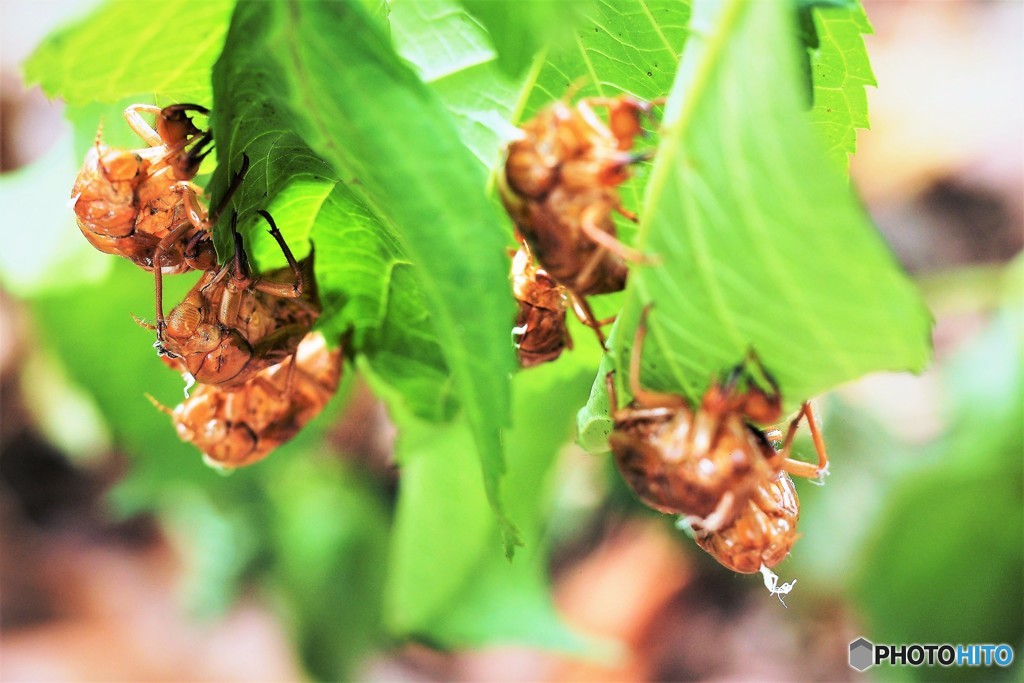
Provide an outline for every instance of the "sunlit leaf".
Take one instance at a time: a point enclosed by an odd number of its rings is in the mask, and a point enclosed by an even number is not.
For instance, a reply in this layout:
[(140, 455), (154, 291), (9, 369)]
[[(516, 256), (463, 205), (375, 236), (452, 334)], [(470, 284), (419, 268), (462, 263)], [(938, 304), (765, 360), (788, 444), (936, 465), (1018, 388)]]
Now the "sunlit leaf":
[(488, 171), (497, 161), (499, 148), (505, 143), (513, 129), (508, 122), (512, 115), (517, 95), (516, 86), (495, 67), (496, 56), (483, 29), (460, 5), (457, 0), (402, 0), (393, 4), (390, 16), (393, 43), (398, 54), (411, 63), (421, 78), (436, 93), (452, 115), (464, 142)]
[[(645, 198), (638, 247), (659, 263), (634, 268), (629, 285), (629, 297), (616, 325), (630, 332), (613, 339), (613, 352), (622, 382), (641, 306), (653, 303), (645, 352), (643, 383), (698, 399), (713, 376), (726, 372), (753, 348), (779, 383), (788, 406), (873, 370), (921, 370), (930, 358), (930, 317), (917, 291), (897, 265), (843, 178), (825, 159), (801, 110), (798, 73), (794, 63), (789, 18), (776, 3), (737, 2), (696, 4), (694, 21), (707, 29), (700, 38), (692, 37), (666, 110), (661, 142)], [(579, 417), (594, 429), (604, 418), (593, 405)]]
[(24, 66), (27, 84), (39, 83), (49, 96), (62, 98), (71, 105), (115, 101), (128, 96), (159, 94), (163, 103), (188, 102), (209, 105), (211, 97), (210, 70), (222, 47), (235, 0), (205, 0), (201, 2), (134, 2), (130, 0), (119, 0), (105, 4), (88, 16), (50, 35), (36, 50)]
[(523, 113), (526, 118), (551, 102), (563, 98), (572, 88), (578, 98), (591, 95), (612, 96), (625, 92), (649, 100), (665, 96), (672, 84), (681, 53), (689, 32), (690, 3), (673, 0), (627, 0), (622, 2), (597, 2), (588, 8), (585, 20), (575, 32), (573, 41), (551, 50), (528, 93), (528, 99)]
[(865, 86), (876, 84), (862, 36), (873, 32), (863, 8), (855, 2), (845, 6), (817, 7), (810, 9), (818, 44), (809, 50), (813, 90), (813, 107), (809, 115), (816, 129), (825, 142), (825, 151), (842, 169), (846, 169), (848, 156), (856, 151), (857, 128), (869, 128)]
[(554, 2), (547, 0), (519, 0), (515, 2), (505, 2), (489, 0), (463, 0), (463, 4), (485, 26), (498, 53), (498, 65), (509, 75), (518, 76), (536, 59), (538, 53), (544, 54), (548, 49), (557, 49), (572, 41), (572, 30), (581, 23), (591, 8), (591, 3), (584, 0), (561, 0)]

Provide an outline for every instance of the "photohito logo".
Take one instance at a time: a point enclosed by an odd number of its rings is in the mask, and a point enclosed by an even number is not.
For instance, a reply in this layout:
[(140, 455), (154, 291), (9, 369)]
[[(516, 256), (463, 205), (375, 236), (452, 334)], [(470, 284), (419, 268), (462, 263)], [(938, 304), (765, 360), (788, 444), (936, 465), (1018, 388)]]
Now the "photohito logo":
[(993, 666), (1006, 667), (1013, 663), (1015, 653), (1011, 646), (1004, 644), (900, 644), (874, 644), (861, 636), (849, 644), (849, 663), (852, 668), (862, 672), (874, 665), (886, 663), (895, 666), (910, 666), (914, 667), (926, 665), (985, 667)]

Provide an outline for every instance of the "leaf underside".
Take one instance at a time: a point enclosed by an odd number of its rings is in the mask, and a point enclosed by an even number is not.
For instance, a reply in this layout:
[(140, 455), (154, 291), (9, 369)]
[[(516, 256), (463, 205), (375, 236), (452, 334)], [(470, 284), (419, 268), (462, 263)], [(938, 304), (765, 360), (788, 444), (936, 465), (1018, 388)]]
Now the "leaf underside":
[[(696, 402), (712, 378), (723, 375), (753, 348), (779, 384), (789, 408), (836, 385), (877, 370), (921, 370), (929, 359), (931, 318), (913, 285), (895, 262), (841, 175), (825, 157), (802, 111), (800, 78), (791, 49), (775, 37), (786, 32), (790, 19), (778, 3), (695, 4), (695, 20), (709, 30), (692, 37), (667, 105), (660, 146), (644, 202), (638, 247), (659, 263), (634, 269), (612, 343), (617, 379), (624, 387), (632, 339), (643, 306), (653, 304), (645, 346), (642, 385), (677, 392)], [(580, 413), (581, 441), (593, 445), (597, 435), (610, 429), (607, 414), (592, 400), (603, 393), (604, 377), (597, 377), (591, 404)]]
[[(501, 521), (507, 546), (515, 544), (515, 531), (501, 511), (498, 484), (503, 468), (499, 431), (508, 419), (508, 375), (513, 364), (507, 328), (513, 317), (508, 288), (504, 238), (495, 208), (483, 195), (486, 175), (459, 137), (441, 103), (392, 52), (378, 26), (359, 6), (348, 3), (288, 3), (270, 6), (275, 14), (269, 22), (264, 3), (241, 3), (234, 18), (232, 32), (247, 36), (247, 41), (231, 40), (218, 68), (225, 86), (241, 87), (231, 76), (244, 79), (256, 72), (274, 85), (268, 110), (329, 162), (333, 177), (342, 180), (361, 204), (358, 210), (376, 220), (379, 232), (391, 236), (416, 266), (416, 277), (444, 358), (475, 436), (489, 498)], [(244, 128), (251, 117), (224, 107), (217, 112), (231, 130)], [(220, 188), (225, 182), (224, 160), (236, 153), (232, 135), (220, 150)], [(244, 211), (251, 196), (261, 189), (257, 181), (254, 191), (244, 187), (237, 202)], [(252, 83), (252, 88), (266, 88), (266, 83)]]

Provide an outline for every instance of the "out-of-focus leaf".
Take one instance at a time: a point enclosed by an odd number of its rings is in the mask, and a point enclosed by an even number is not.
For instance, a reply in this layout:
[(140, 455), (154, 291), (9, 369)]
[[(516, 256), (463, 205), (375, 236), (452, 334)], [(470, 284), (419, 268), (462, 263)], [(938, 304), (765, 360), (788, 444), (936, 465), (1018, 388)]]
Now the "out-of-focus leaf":
[[(395, 55), (385, 38), (357, 4), (327, 2), (295, 5), (269, 13), (263, 3), (242, 3), (234, 20), (252, 36), (259, 36), (268, 24), (281, 39), (272, 42), (256, 41), (259, 51), (282, 68), (288, 82), (282, 96), (290, 99), (296, 126), (305, 140), (329, 160), (340, 177), (358, 181), (354, 186), (370, 211), (398, 237), (404, 251), (418, 268), (417, 276), (458, 393), (473, 431), (490, 501), (500, 520), (509, 549), (517, 542), (514, 528), (503, 512), (497, 488), (504, 469), (499, 431), (507, 419), (509, 404), (508, 376), (514, 364), (507, 331), (513, 316), (504, 249), (505, 237), (495, 208), (484, 196), (486, 177), (461, 141), (441, 103)], [(240, 43), (231, 49), (247, 49)]]
[[(1024, 464), (1020, 455), (1024, 450), (1024, 396), (1020, 389), (1024, 380), (1024, 313), (1016, 307), (1004, 309), (979, 341), (952, 364), (945, 376), (952, 398), (951, 431), (925, 464), (896, 481), (882, 521), (874, 528), (856, 584), (856, 593), (869, 621), (869, 639), (885, 642), (1019, 643), (1024, 635), (1024, 615), (1019, 608), (1024, 598), (1020, 578), (1024, 569)], [(930, 679), (990, 678), (993, 669), (931, 667), (914, 671), (919, 677)]]
[(10, 292), (25, 298), (47, 291), (74, 288), (85, 282), (94, 282), (104, 278), (112, 262), (97, 252), (81, 235), (69, 204), (71, 189), (79, 168), (72, 151), (72, 139), (69, 134), (60, 138), (49, 152), (30, 166), (0, 176), (0, 205), (4, 206), (5, 223), (10, 227), (5, 231), (4, 246), (0, 251), (0, 283)]
[[(170, 405), (183, 398), (183, 381), (180, 375), (165, 367), (152, 347), (155, 334), (134, 324), (132, 313), (147, 320), (153, 317), (153, 276), (123, 259), (107, 257), (112, 264), (109, 276), (94, 283), (81, 283), (72, 290), (45, 293), (33, 300), (33, 311), (43, 339), (64, 361), (70, 378), (92, 394), (111, 427), (114, 439), (128, 454), (135, 454), (130, 475), (117, 494), (117, 501), (124, 512), (148, 508), (185, 483), (195, 485), (211, 479), (211, 470), (202, 463), (198, 451), (178, 439), (168, 417), (154, 408), (146, 398), (147, 393)], [(194, 277), (182, 276), (165, 280), (165, 293), (169, 300), (181, 299)], [(79, 234), (71, 234), (66, 239), (80, 239)], [(213, 480), (225, 481), (214, 475)]]
[(558, 362), (519, 373), (514, 380), (514, 426), (506, 435), (509, 470), (501, 486), (510, 511), (519, 524), (526, 547), (511, 564), (501, 559), (497, 532), (479, 488), (468, 449), (472, 439), (463, 419), (443, 428), (431, 425), (426, 432), (400, 418), (402, 429), (400, 452), (403, 469), (389, 581), (389, 622), (394, 631), (418, 636), (450, 647), (478, 645), (489, 642), (511, 642), (578, 651), (588, 646), (560, 622), (554, 614), (546, 586), (546, 548), (541, 539), (548, 507), (547, 482), (556, 453), (570, 438), (573, 409), (584, 398), (589, 382), (589, 362), (569, 353)]
[(278, 596), (306, 667), (317, 680), (346, 680), (352, 677), (353, 668), (377, 642), (382, 634), (381, 608), (389, 519), (377, 492), (336, 463), (318, 457), (310, 450), (281, 468), (280, 475), (268, 481), (272, 561), (267, 569), (267, 580)]
[(809, 49), (809, 54), (813, 91), (813, 107), (810, 113), (811, 120), (825, 144), (825, 153), (844, 171), (848, 165), (848, 156), (856, 151), (856, 129), (869, 127), (865, 86), (876, 84), (862, 35), (874, 32), (863, 9), (857, 2), (832, 6), (817, 6), (810, 9), (818, 44)]
[(573, 29), (581, 23), (591, 7), (591, 3), (584, 0), (562, 0), (555, 2), (548, 0), (519, 0), (515, 2), (505, 2), (489, 0), (463, 0), (463, 4), (486, 28), (491, 40), (498, 52), (498, 64), (508, 75), (515, 76), (521, 74), (535, 59), (538, 52), (559, 48), (571, 43)]
[(472, 570), (488, 549), (494, 527), (473, 452), (472, 435), (462, 415), (446, 425), (429, 424), (400, 415), (392, 408), (392, 416), (400, 427), (396, 453), (402, 472), (389, 567), (386, 614), (390, 629), (397, 634), (427, 633), (438, 616), (460, 599), (460, 593), (472, 577)]
[(60, 97), (70, 104), (116, 101), (124, 97), (158, 93), (169, 102), (191, 102), (208, 105), (210, 100), (210, 70), (221, 49), (235, 0), (205, 0), (201, 2), (137, 2), (118, 0), (105, 4), (88, 16), (50, 35), (24, 64), (26, 80), (29, 85), (38, 83), (50, 97)]
[[(713, 376), (726, 372), (753, 348), (779, 383), (788, 406), (868, 372), (882, 370), (921, 370), (930, 358), (930, 316), (913, 285), (899, 268), (841, 176), (822, 155), (799, 105), (799, 82), (787, 19), (781, 4), (736, 1), (725, 3), (696, 3), (694, 22), (708, 30), (690, 43), (666, 109), (661, 142), (645, 198), (638, 247), (661, 262), (632, 269), (627, 301), (616, 325), (630, 332), (612, 343), (619, 381), (624, 387), (632, 337), (642, 305), (654, 303), (645, 348), (644, 385), (680, 393), (696, 401)], [(583, 422), (601, 421), (601, 414), (595, 404), (584, 409)]]
[(502, 485), (510, 513), (522, 529), (525, 548), (511, 565), (491, 550), (483, 554), (459, 597), (431, 626), (432, 638), (451, 646), (472, 647), (490, 643), (511, 642), (549, 649), (593, 655), (600, 651), (597, 644), (568, 629), (555, 612), (549, 595), (547, 545), (543, 538), (550, 508), (550, 474), (558, 451), (571, 439), (573, 414), (586, 395), (592, 366), (581, 356), (566, 353), (558, 362), (537, 367), (517, 375), (514, 382), (513, 427), (506, 435), (509, 470)]
[[(255, 560), (267, 544), (263, 533), (266, 515), (259, 509), (268, 502), (255, 485), (239, 487), (230, 486), (215, 492), (208, 492), (196, 487), (183, 488), (172, 502), (163, 501), (164, 520), (183, 559), (184, 582), (182, 593), (192, 615), (202, 619), (214, 619), (226, 613), (242, 590), (241, 583)], [(250, 477), (246, 484), (254, 484), (256, 477)], [(213, 479), (221, 484), (222, 479), (213, 475)], [(245, 495), (235, 495), (244, 491)]]
[[(916, 449), (901, 442), (865, 410), (830, 396), (817, 402), (824, 438), (832, 458), (831, 474), (820, 487), (811, 481), (794, 478), (799, 494), (801, 512), (799, 522), (800, 538), (785, 566), (787, 575), (799, 577), (801, 589), (831, 594), (849, 582), (852, 569), (861, 557), (865, 541), (871, 534), (894, 483), (914, 467), (920, 456)], [(813, 460), (814, 450), (807, 429), (801, 429), (794, 444), (795, 458)]]

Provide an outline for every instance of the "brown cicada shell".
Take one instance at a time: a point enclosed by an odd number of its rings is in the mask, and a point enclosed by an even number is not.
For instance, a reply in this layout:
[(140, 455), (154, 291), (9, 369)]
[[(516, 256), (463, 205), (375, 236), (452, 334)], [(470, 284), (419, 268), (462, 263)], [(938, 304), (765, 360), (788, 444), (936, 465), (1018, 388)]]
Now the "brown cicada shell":
[[(634, 399), (626, 408), (619, 408), (611, 372), (606, 379), (615, 423), (609, 441), (622, 477), (646, 505), (664, 513), (683, 515), (692, 527), (715, 533), (726, 528), (743, 512), (755, 491), (783, 470), (802, 476), (821, 477), (828, 461), (809, 404), (805, 404), (796, 419), (792, 421), (781, 450), (776, 452), (763, 433), (747, 421), (773, 422), (781, 416), (781, 397), (771, 376), (762, 369), (761, 373), (770, 385), (769, 391), (758, 387), (750, 375), (750, 364), (760, 364), (752, 354), (732, 372), (727, 381), (710, 387), (697, 411), (690, 408), (682, 396), (645, 390), (640, 383), (640, 358), (646, 330), (646, 310), (637, 331), (631, 357), (630, 382)], [(798, 421), (807, 413), (820, 457), (817, 466), (788, 458)]]
[(337, 390), (341, 374), (342, 362), (340, 349), (329, 350), (321, 333), (309, 333), (299, 345), (293, 356), (284, 362), (262, 370), (235, 391), (216, 385), (202, 385), (172, 411), (158, 405), (170, 415), (180, 438), (196, 446), (203, 454), (208, 463), (221, 467), (232, 468), (253, 464), (296, 435), (302, 427), (318, 415)]
[(542, 269), (535, 264), (526, 248), (522, 247), (514, 255), (510, 274), (513, 290), (519, 309), (513, 335), (521, 367), (528, 368), (557, 359), (565, 348), (573, 348), (566, 322), (568, 293)]
[[(649, 156), (630, 152), (636, 137), (642, 133), (641, 118), (650, 113), (652, 104), (624, 95), (613, 98), (584, 98), (572, 106), (562, 100), (551, 105), (521, 127), (522, 137), (510, 144), (501, 180), (501, 197), (519, 232), (546, 273), (577, 297), (623, 290), (627, 275), (626, 261), (643, 262), (645, 257), (618, 241), (612, 213), (617, 212), (635, 221), (637, 217), (624, 210), (617, 189), (629, 176), (629, 166)], [(601, 106), (609, 111), (608, 123), (603, 122), (593, 109)], [(591, 326), (598, 330), (599, 325), (588, 312)]]
[[(101, 251), (126, 257), (147, 270), (158, 267), (166, 274), (180, 273), (197, 266), (186, 257), (185, 248), (199, 227), (190, 225), (190, 213), (205, 219), (205, 212), (198, 204), (195, 191), (189, 183), (208, 151), (211, 135), (198, 129), (187, 115), (191, 110), (206, 115), (207, 110), (197, 105), (182, 104), (161, 109), (147, 105), (132, 105), (124, 112), (129, 125), (149, 146), (133, 150), (113, 149), (102, 143), (98, 134), (94, 147), (89, 152), (72, 190), (73, 206), (79, 226), (84, 236)], [(193, 254), (193, 260), (201, 260), (203, 269), (216, 261), (210, 242)], [(142, 113), (156, 113), (156, 129), (149, 126), (142, 117)], [(167, 239), (174, 232), (175, 239)]]
[[(187, 295), (169, 314), (162, 341), (158, 343), (160, 354), (178, 358), (186, 371), (199, 383), (220, 385), (225, 388), (240, 387), (264, 369), (280, 363), (293, 354), (319, 314), (311, 273), (312, 255), (301, 264), (296, 261), (269, 213), (259, 211), (271, 226), (270, 234), (277, 240), (289, 264), (288, 268), (259, 277), (251, 275), (241, 236), (234, 228), (237, 216), (233, 216), (232, 230), (235, 241), (235, 258), (221, 270), (208, 270)], [(286, 282), (276, 278), (291, 276), (292, 282)]]
[(738, 573), (756, 573), (763, 567), (771, 568), (778, 564), (789, 554), (799, 535), (796, 529), (799, 516), (799, 501), (793, 481), (786, 472), (780, 471), (772, 479), (762, 482), (757, 486), (729, 525), (716, 531), (694, 528), (694, 537), (698, 545), (714, 557), (724, 566)]
[[(196, 174), (202, 161), (209, 152), (212, 134), (196, 127), (188, 113), (209, 114), (205, 108), (192, 104), (177, 104), (162, 109), (148, 105), (131, 105), (124, 112), (129, 125), (149, 146), (133, 150), (114, 149), (102, 143), (98, 133), (94, 147), (89, 152), (72, 190), (72, 203), (79, 228), (88, 241), (101, 252), (124, 257), (143, 268), (154, 272), (158, 330), (162, 331), (164, 320), (161, 305), (163, 275), (210, 269), (216, 266), (216, 254), (209, 233), (220, 212), (237, 189), (248, 168), (249, 158), (243, 154), (242, 163), (218, 209), (209, 215), (199, 199), (200, 191), (189, 182)], [(156, 114), (156, 128), (151, 128), (141, 116), (145, 114)]]

